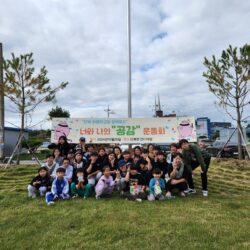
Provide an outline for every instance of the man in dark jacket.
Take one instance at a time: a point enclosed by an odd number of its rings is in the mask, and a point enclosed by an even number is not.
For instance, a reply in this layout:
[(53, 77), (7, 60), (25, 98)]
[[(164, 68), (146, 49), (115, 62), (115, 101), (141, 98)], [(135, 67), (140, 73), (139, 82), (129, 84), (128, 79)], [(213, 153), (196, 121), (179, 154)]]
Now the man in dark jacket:
[(183, 139), (179, 141), (179, 145), (182, 150), (184, 163), (186, 165), (190, 172), (188, 180), (189, 189), (185, 192), (190, 193), (195, 193), (196, 191), (195, 192), (192, 176), (192, 171), (198, 167), (199, 165), (201, 168), (201, 173), (202, 189), (202, 193), (204, 197), (208, 196), (207, 183), (207, 173), (210, 163), (211, 157), (209, 153), (204, 149), (198, 147), (197, 145), (189, 143), (187, 140)]

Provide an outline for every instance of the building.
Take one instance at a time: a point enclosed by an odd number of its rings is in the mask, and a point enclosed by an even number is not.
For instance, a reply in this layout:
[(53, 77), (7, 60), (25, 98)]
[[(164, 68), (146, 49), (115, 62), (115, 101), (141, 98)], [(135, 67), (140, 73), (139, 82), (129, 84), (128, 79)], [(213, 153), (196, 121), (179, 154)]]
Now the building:
[(199, 138), (203, 138), (201, 137), (206, 138), (204, 137), (211, 139), (211, 123), (209, 118), (207, 117), (201, 117), (196, 119), (196, 129), (197, 137)]
[(231, 128), (232, 126), (233, 125), (229, 122), (211, 122), (211, 139), (215, 139), (220, 137), (220, 131), (223, 130), (228, 129), (226, 128)]
[[(14, 150), (15, 147), (17, 142), (20, 131), (20, 129), (18, 128), (8, 127), (4, 127), (4, 135), (5, 139), (4, 150), (4, 156), (10, 156)], [(28, 130), (26, 130), (24, 134), (25, 139), (28, 139)]]

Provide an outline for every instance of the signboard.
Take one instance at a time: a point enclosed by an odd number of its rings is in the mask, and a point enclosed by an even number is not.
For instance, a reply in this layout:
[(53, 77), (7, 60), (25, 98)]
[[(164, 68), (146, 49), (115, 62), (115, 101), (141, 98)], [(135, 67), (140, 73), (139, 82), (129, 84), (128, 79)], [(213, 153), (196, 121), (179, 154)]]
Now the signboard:
[(197, 118), (196, 122), (197, 128), (196, 126), (196, 131), (197, 137), (204, 136), (208, 138), (212, 137), (211, 136), (211, 130), (210, 119), (209, 119), (206, 117), (202, 118)]
[(177, 142), (181, 139), (186, 139), (192, 142), (197, 140), (196, 136), (195, 121), (194, 117), (170, 117), (168, 118), (132, 118), (128, 119), (110, 118), (103, 119), (95, 118), (53, 118), (52, 123), (51, 142), (58, 142), (59, 137), (63, 135), (67, 137), (69, 142), (78, 143), (80, 137), (86, 137), (86, 143), (96, 143), (129, 144), (168, 143)]

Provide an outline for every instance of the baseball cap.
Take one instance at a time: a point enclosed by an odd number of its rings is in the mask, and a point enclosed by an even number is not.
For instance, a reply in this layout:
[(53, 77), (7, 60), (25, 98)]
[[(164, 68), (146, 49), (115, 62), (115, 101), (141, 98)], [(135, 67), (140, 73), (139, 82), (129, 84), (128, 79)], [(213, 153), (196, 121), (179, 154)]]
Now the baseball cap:
[(86, 141), (85, 137), (80, 137), (79, 140), (85, 142)]
[(125, 160), (120, 160), (118, 163), (118, 167), (122, 167), (122, 166), (126, 165), (126, 164)]

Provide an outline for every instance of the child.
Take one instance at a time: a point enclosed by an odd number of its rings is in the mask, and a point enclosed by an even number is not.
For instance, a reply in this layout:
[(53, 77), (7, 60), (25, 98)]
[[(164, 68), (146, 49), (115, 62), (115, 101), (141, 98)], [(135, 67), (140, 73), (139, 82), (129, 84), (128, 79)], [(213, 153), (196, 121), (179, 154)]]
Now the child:
[(157, 154), (156, 161), (154, 164), (154, 168), (156, 168), (160, 169), (162, 173), (162, 174), (163, 179), (165, 175), (168, 171), (168, 163), (166, 161), (164, 153), (161, 151), (160, 150)]
[(150, 193), (147, 200), (152, 201), (156, 199), (160, 200), (164, 200), (164, 197), (162, 193), (162, 190), (165, 189), (165, 184), (164, 179), (161, 178), (161, 170), (157, 168), (156, 167), (153, 171), (153, 177), (155, 177), (151, 179), (149, 185), (149, 191)]
[(73, 198), (74, 198), (78, 196), (82, 197), (85, 199), (90, 196), (91, 189), (91, 185), (89, 184), (88, 183), (87, 178), (85, 178), (84, 173), (84, 169), (82, 168), (78, 168), (76, 171), (76, 177), (75, 181), (71, 183), (71, 194)]
[(35, 198), (38, 191), (39, 191), (40, 195), (41, 196), (45, 196), (45, 194), (47, 190), (51, 183), (50, 181), (50, 177), (48, 173), (48, 169), (46, 167), (42, 167), (38, 169), (38, 175), (32, 179), (31, 183), (28, 186), (28, 197), (30, 197)]
[[(64, 158), (63, 161), (63, 162), (62, 166), (59, 167), (62, 168), (60, 167), (64, 168), (65, 170), (65, 175), (64, 177), (69, 181), (67, 182), (72, 182), (73, 172), (73, 166), (70, 165), (70, 162), (68, 158)], [(54, 179), (57, 175), (56, 171), (58, 170), (56, 168), (52, 174), (52, 175)]]
[(69, 159), (69, 164), (73, 166), (74, 165), (75, 157), (74, 151), (71, 149), (68, 151), (67, 157), (65, 157)]
[(81, 168), (85, 169), (86, 165), (86, 161), (83, 157), (81, 151), (77, 151), (75, 154), (74, 163), (74, 168), (76, 169)]
[(62, 162), (64, 158), (61, 156), (61, 151), (57, 148), (56, 148), (53, 150), (54, 160), (60, 167), (62, 164)]
[(95, 184), (100, 178), (102, 174), (101, 169), (101, 164), (97, 161), (98, 157), (98, 154), (95, 152), (93, 152), (90, 156), (90, 160), (88, 162), (86, 171), (88, 175), (88, 182), (93, 188), (95, 185)]
[(110, 152), (108, 155), (108, 157), (106, 161), (104, 163), (105, 167), (107, 164), (110, 168), (111, 172), (111, 174), (114, 178), (116, 174), (116, 170), (118, 169), (118, 160), (117, 160), (114, 152)]
[(131, 200), (135, 200), (139, 202), (140, 202), (147, 197), (144, 191), (146, 186), (145, 180), (144, 180), (143, 176), (139, 173), (138, 172), (137, 168), (134, 164), (130, 164), (125, 178), (126, 186), (125, 191), (122, 196)]
[(137, 168), (139, 173), (141, 173), (146, 182), (147, 187), (148, 186), (151, 178), (152, 178), (152, 172), (148, 170), (148, 160), (147, 162), (144, 158), (140, 158), (140, 159), (136, 164)]
[(123, 152), (123, 160), (127, 163), (125, 164), (130, 163), (134, 163), (133, 158), (132, 160), (130, 152), (126, 150), (126, 151)]
[(105, 148), (100, 148), (98, 151), (98, 157), (97, 161), (102, 165), (100, 166), (105, 166), (105, 162), (106, 163), (108, 157), (106, 153)]
[(52, 153), (51, 155), (47, 155), (46, 159), (46, 163), (42, 166), (45, 167), (46, 167), (48, 171), (48, 173), (51, 177), (55, 169), (56, 169), (60, 166), (55, 162), (55, 157)]
[(166, 195), (167, 198), (171, 198), (172, 196), (172, 191), (173, 189), (177, 189), (180, 193), (180, 195), (184, 197), (185, 195), (184, 190), (186, 190), (188, 186), (187, 183), (188, 174), (188, 170), (184, 164), (182, 158), (182, 154), (178, 153), (176, 155), (165, 179), (167, 184), (166, 187), (167, 192)]
[(109, 166), (105, 166), (103, 169), (103, 174), (101, 178), (99, 180), (95, 188), (96, 195), (96, 199), (100, 199), (102, 196), (107, 195), (111, 195), (112, 192), (114, 187), (115, 182), (114, 182), (113, 178), (110, 173), (110, 168)]
[(125, 179), (127, 172), (126, 162), (123, 159), (118, 162), (118, 170), (116, 171), (116, 175), (115, 184), (118, 191), (123, 190), (125, 189), (126, 185)]
[(45, 198), (47, 205), (51, 205), (55, 203), (53, 202), (58, 199), (60, 199), (64, 200), (69, 199), (69, 185), (67, 179), (64, 178), (65, 173), (65, 169), (63, 167), (59, 167), (56, 171), (56, 177), (52, 183), (51, 192), (47, 192), (46, 194), (46, 198)]

